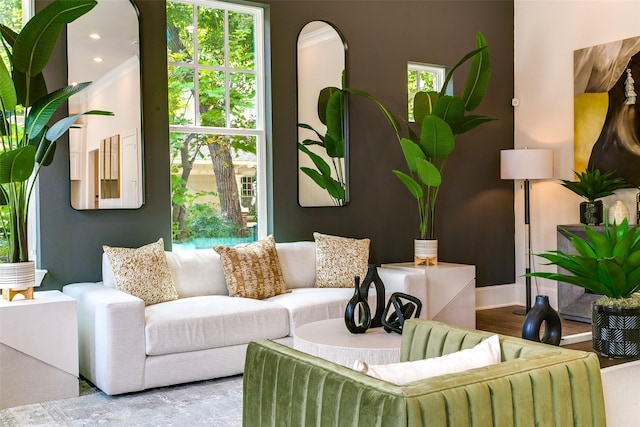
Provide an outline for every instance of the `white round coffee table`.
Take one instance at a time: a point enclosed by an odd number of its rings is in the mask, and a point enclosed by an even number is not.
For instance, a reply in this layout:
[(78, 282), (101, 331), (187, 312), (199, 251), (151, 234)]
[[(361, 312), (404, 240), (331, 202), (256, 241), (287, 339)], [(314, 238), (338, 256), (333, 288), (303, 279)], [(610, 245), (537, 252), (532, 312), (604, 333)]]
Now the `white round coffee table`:
[(388, 333), (381, 327), (369, 329), (363, 334), (352, 334), (347, 329), (343, 318), (339, 318), (313, 322), (297, 327), (294, 331), (293, 348), (333, 362), (351, 368), (356, 360), (361, 360), (372, 365), (395, 363), (400, 362), (400, 355), (401, 335), (394, 332)]

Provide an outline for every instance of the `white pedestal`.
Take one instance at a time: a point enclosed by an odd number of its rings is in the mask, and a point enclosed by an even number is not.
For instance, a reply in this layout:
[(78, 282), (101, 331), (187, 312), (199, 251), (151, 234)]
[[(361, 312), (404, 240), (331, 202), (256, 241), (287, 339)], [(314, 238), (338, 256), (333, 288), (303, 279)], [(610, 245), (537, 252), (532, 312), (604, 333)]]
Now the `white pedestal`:
[(16, 298), (12, 302), (0, 301), (0, 409), (28, 404), (79, 396), (78, 371), (78, 349), (76, 301), (58, 291), (34, 292), (34, 300), (28, 300)]
[(394, 332), (388, 333), (381, 327), (368, 329), (364, 334), (353, 334), (348, 331), (345, 324), (344, 318), (337, 318), (312, 322), (296, 328), (294, 332), (293, 343), (293, 348), (347, 367), (352, 368), (355, 361), (359, 359), (371, 365), (395, 363), (400, 362), (401, 335)]
[(476, 328), (475, 305), (475, 266), (469, 265), (439, 262), (436, 266), (415, 266), (413, 262), (402, 263), (382, 264), (382, 268), (389, 268), (402, 269), (414, 272), (419, 271), (425, 273), (425, 282), (427, 289), (426, 299), (427, 303), (426, 311), (427, 319), (434, 320), (453, 325), (472, 329)]

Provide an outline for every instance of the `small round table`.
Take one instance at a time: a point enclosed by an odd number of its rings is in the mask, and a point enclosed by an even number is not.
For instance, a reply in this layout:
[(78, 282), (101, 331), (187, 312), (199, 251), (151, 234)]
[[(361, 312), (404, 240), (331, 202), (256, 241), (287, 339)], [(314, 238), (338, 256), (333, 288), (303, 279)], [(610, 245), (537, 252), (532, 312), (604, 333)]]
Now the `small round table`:
[(364, 334), (353, 334), (348, 331), (342, 318), (312, 322), (298, 327), (294, 331), (293, 348), (347, 367), (353, 367), (355, 361), (359, 359), (371, 365), (387, 364), (400, 362), (400, 355), (401, 335), (394, 332), (388, 333), (381, 327), (368, 329)]

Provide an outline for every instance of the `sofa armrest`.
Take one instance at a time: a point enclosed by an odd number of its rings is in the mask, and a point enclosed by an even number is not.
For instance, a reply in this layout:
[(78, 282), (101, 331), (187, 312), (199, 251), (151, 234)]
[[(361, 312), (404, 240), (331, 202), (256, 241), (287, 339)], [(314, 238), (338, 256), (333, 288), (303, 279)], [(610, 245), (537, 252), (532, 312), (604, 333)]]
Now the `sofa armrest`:
[(77, 300), (80, 373), (104, 392), (111, 395), (144, 389), (145, 343), (144, 327), (145, 323), (144, 302), (140, 299), (117, 289), (104, 286), (100, 283), (75, 283), (63, 287), (63, 292)]
[(367, 376), (350, 369), (268, 340), (259, 340), (250, 343), (247, 350), (243, 381), (243, 427), (288, 426), (391, 426), (406, 426), (406, 416), (402, 393), (402, 387)]
[(411, 272), (398, 269), (382, 268), (378, 267), (378, 273), (385, 286), (385, 291), (389, 297), (391, 293), (398, 292), (406, 293), (417, 298), (421, 301), (422, 305), (421, 313), (419, 317), (423, 319), (427, 319), (427, 312), (428, 308), (427, 299), (427, 291), (424, 274), (421, 272)]

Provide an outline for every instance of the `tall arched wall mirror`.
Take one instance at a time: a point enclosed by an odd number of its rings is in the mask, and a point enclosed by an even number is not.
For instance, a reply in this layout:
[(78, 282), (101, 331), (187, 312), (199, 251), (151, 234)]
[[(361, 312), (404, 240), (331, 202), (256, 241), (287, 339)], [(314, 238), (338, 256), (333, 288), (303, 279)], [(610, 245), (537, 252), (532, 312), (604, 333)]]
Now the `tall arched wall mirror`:
[(301, 207), (343, 206), (349, 202), (348, 179), (348, 119), (346, 98), (340, 90), (346, 81), (346, 44), (337, 29), (332, 25), (323, 21), (312, 21), (304, 26), (299, 34), (297, 42), (298, 148), (298, 201)]
[(114, 116), (84, 115), (69, 132), (71, 206), (77, 210), (96, 209), (124, 209), (139, 208), (143, 203), (142, 127), (138, 12), (131, 0), (98, 0), (98, 4), (90, 12), (68, 25), (67, 34), (68, 80), (70, 84), (88, 81), (93, 82), (88, 88), (69, 99), (69, 114), (92, 110), (104, 110), (113, 112)]

